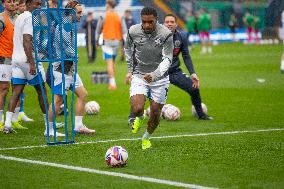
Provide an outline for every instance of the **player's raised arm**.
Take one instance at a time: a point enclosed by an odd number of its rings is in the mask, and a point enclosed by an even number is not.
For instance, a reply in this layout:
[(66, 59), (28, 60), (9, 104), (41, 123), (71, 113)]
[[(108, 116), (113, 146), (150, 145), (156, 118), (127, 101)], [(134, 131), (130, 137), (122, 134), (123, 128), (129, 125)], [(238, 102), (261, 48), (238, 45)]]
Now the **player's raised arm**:
[(163, 55), (162, 59), (163, 59), (156, 70), (150, 74), (152, 76), (152, 80), (154, 81), (163, 76), (168, 70), (169, 69), (172, 62), (173, 54), (173, 47), (174, 49), (173, 42), (173, 37), (171, 32), (166, 39), (163, 45), (162, 54)]

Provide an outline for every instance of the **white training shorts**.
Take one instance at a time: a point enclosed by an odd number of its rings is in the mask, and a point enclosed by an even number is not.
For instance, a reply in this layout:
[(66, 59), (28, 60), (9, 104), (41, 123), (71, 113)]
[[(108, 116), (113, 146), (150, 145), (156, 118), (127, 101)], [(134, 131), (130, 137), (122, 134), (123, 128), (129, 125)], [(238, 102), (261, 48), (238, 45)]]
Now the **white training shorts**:
[(12, 85), (22, 84), (26, 85), (27, 84), (33, 86), (38, 85), (41, 83), (46, 81), (46, 78), (44, 69), (42, 65), (43, 64), (39, 64), (39, 73), (37, 73), (34, 75), (30, 74), (30, 64), (28, 63), (13, 63), (12, 66)]
[[(53, 72), (54, 80), (54, 85), (52, 91), (53, 89), (54, 94), (60, 95), (64, 95), (63, 90), (62, 73), (54, 70)], [(68, 91), (73, 89), (74, 83), (74, 75), (68, 75), (64, 74), (65, 80), (65, 95), (66, 93), (67, 95)], [(75, 88), (83, 86), (83, 83), (78, 73), (77, 72), (76, 77)]]
[(145, 81), (145, 80), (134, 75), (131, 81), (130, 94), (130, 98), (135, 95), (139, 94), (143, 94), (144, 95), (148, 98), (152, 100), (157, 103), (161, 104), (165, 104), (166, 102), (168, 92), (169, 84), (169, 78), (168, 76), (160, 80), (149, 83)]
[(0, 64), (0, 83), (1, 81), (5, 82), (3, 81), (7, 82), (6, 81), (10, 82), (11, 81), (12, 73), (12, 65), (2, 64)]

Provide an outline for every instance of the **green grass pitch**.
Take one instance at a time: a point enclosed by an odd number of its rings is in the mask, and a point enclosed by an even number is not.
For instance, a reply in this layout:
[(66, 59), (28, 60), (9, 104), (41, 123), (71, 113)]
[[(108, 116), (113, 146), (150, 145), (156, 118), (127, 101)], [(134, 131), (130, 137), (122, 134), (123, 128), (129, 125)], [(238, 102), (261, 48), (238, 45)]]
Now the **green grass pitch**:
[[(79, 72), (89, 95), (87, 100), (96, 100), (102, 108), (98, 116), (84, 116), (84, 122), (88, 127), (96, 129), (96, 134), (92, 136), (76, 136), (76, 142), (92, 142), (88, 144), (84, 144), (9, 150), (4, 148), (45, 145), (46, 141), (43, 136), (44, 124), (33, 88), (26, 87), (25, 112), (36, 121), (24, 124), (29, 130), (20, 130), (16, 133), (8, 135), (0, 134), (0, 155), (32, 160), (55, 163), (99, 170), (185, 183), (203, 187), (226, 188), (284, 188), (284, 74), (280, 74), (279, 66), (282, 49), (282, 45), (268, 45), (262, 46), (237, 44), (223, 44), (213, 47), (214, 54), (200, 55), (200, 46), (196, 46), (191, 53), (195, 68), (201, 81), (201, 94), (203, 102), (207, 105), (209, 115), (214, 117), (214, 121), (199, 121), (191, 115), (191, 101), (187, 94), (174, 86), (170, 86), (167, 103), (171, 103), (180, 108), (182, 115), (180, 120), (171, 122), (162, 120), (160, 126), (154, 133), (152, 137), (165, 136), (190, 135), (185, 137), (157, 138), (152, 139), (152, 149), (142, 152), (140, 140), (102, 142), (94, 143), (98, 141), (137, 138), (141, 137), (146, 127), (146, 121), (138, 134), (133, 135), (127, 124), (127, 118), (129, 111), (129, 86), (124, 84), (124, 77), (127, 71), (125, 62), (116, 62), (118, 90), (114, 91), (107, 90), (107, 84), (91, 84), (91, 71), (105, 71), (105, 66), (99, 50), (96, 63), (88, 64), (84, 47), (79, 49)], [(109, 176), (35, 164), (0, 159), (0, 188), (144, 188), (178, 188), (173, 186), (118, 177)], [(129, 161), (127, 167), (114, 169), (107, 167), (104, 161), (104, 156), (107, 149), (114, 145), (125, 146), (129, 154)], [(252, 132), (232, 133), (232, 131), (254, 131)], [(262, 78), (266, 82), (257, 82)], [(268, 129), (282, 129), (268, 131)]]

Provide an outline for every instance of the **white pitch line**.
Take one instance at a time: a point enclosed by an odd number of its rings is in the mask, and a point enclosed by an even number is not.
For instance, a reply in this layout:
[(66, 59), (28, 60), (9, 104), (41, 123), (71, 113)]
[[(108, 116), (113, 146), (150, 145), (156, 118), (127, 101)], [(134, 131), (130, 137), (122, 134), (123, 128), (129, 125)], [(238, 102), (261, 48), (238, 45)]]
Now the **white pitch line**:
[[(274, 129), (268, 129), (254, 130), (234, 131), (221, 132), (203, 133), (189, 134), (179, 135), (163, 136), (151, 137), (151, 139), (162, 139), (171, 138), (190, 137), (206, 136), (217, 135), (231, 135), (235, 134), (252, 133), (266, 132), (279, 131), (284, 131), (284, 128), (276, 128)], [(140, 138), (126, 138), (124, 139), (119, 139), (101, 140), (97, 141), (79, 142), (75, 143), (75, 145), (88, 144), (105, 143), (123, 141), (133, 141), (142, 139)], [(24, 149), (41, 148), (49, 147), (49, 145), (39, 145), (37, 146), (23, 146), (7, 148), (0, 148), (0, 151), (16, 150), (20, 149)], [(50, 147), (55, 146), (61, 146), (59, 145), (53, 145)]]
[(138, 176), (127, 174), (114, 172), (97, 170), (95, 169), (87, 168), (76, 166), (67, 165), (55, 163), (39, 161), (35, 160), (25, 159), (15, 157), (0, 155), (0, 159), (1, 159), (20, 162), (45, 166), (60, 168), (66, 169), (69, 170), (73, 170), (83, 172), (93, 173), (95, 174), (111, 176), (129, 179), (132, 180), (145, 181), (145, 182), (161, 184), (173, 186), (178, 187), (188, 188), (195, 189), (214, 189), (214, 188), (197, 185), (193, 184), (178, 182), (167, 180), (152, 178), (150, 177)]

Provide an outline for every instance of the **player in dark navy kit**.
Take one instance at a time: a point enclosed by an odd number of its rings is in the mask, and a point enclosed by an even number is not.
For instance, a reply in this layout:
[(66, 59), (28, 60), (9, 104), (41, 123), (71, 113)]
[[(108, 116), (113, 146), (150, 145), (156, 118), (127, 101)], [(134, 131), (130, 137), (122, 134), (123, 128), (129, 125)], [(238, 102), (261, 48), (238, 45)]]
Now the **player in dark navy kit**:
[[(176, 18), (173, 14), (169, 14), (165, 16), (164, 25), (170, 29), (173, 33), (174, 48), (173, 55), (173, 60), (169, 70), (170, 83), (174, 85), (187, 92), (191, 97), (192, 103), (196, 110), (199, 120), (212, 120), (213, 118), (209, 116), (202, 111), (201, 104), (201, 100), (199, 88), (199, 80), (197, 75), (195, 72), (190, 55), (188, 49), (188, 41), (186, 33), (177, 30)], [(191, 76), (191, 77), (182, 72), (180, 65), (179, 54), (181, 53), (185, 64)]]

